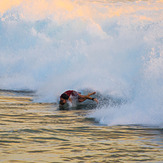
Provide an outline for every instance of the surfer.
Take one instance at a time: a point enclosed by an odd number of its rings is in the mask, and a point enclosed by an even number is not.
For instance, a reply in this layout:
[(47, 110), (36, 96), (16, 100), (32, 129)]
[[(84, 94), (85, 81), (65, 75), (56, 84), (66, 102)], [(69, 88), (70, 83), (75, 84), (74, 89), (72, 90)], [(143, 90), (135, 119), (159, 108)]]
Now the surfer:
[(97, 92), (93, 92), (86, 95), (80, 95), (82, 94), (73, 90), (69, 90), (67, 91), (62, 94), (61, 93), (60, 100), (60, 105), (64, 105), (64, 104), (68, 102), (66, 101), (70, 101), (72, 104), (72, 99), (75, 99), (79, 102), (83, 102), (88, 99), (91, 100), (96, 101), (94, 102), (98, 103), (98, 100), (95, 98), (90, 97), (90, 96), (95, 94)]

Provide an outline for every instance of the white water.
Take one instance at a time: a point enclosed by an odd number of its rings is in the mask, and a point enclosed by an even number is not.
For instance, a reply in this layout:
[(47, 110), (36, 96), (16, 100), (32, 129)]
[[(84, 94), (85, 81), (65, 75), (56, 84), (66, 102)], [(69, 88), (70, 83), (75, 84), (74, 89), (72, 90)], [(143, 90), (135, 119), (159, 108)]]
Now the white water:
[(161, 0), (137, 1), (126, 1), (113, 3), (110, 1), (93, 1), (87, 2), (63, 0), (40, 0), (30, 1), (16, 0), (8, 3), (3, 0), (0, 3), (0, 89), (29, 89), (36, 90), (39, 96), (41, 101), (48, 102), (56, 101), (59, 94), (68, 89), (93, 89), (105, 95), (122, 98), (128, 100), (127, 104), (115, 108), (105, 107), (100, 107), (90, 115), (103, 124), (111, 125), (122, 124), (134, 124), (157, 125), (162, 126), (163, 106), (163, 46), (163, 4)]

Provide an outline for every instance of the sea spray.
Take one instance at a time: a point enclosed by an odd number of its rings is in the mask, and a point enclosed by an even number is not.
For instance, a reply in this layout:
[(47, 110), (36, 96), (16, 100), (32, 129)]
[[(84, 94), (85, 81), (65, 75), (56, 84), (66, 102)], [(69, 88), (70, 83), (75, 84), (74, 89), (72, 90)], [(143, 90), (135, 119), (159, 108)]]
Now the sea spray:
[(120, 103), (119, 105), (112, 105), (114, 106), (109, 105), (99, 106), (95, 111), (91, 112), (88, 116), (94, 118), (102, 124), (109, 125), (143, 125), (150, 126), (163, 127), (163, 123), (162, 119), (163, 115), (163, 103), (162, 99), (163, 95), (163, 85), (160, 83), (163, 83), (163, 61), (162, 52), (160, 51), (159, 55), (153, 51), (153, 49), (152, 48), (151, 54), (147, 60), (144, 65), (144, 69), (142, 69), (142, 73), (141, 80), (139, 80), (136, 86), (137, 87), (134, 98), (124, 103)]

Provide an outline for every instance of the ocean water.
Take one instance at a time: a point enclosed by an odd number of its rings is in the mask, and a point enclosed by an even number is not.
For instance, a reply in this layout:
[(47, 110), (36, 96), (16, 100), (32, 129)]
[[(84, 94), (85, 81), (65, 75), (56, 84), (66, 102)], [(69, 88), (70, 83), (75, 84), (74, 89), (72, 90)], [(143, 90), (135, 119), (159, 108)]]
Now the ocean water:
[(161, 162), (163, 161), (163, 131), (158, 127), (151, 127), (136, 125), (118, 125), (110, 126), (99, 125), (99, 123), (95, 123), (94, 119), (86, 118), (86, 116), (91, 110), (86, 109), (62, 110), (58, 110), (58, 105), (53, 103), (36, 103), (32, 101), (35, 97), (35, 92), (19, 91), (2, 91), (1, 89), (0, 94), (0, 162), (6, 163), (10, 162), (27, 163), (51, 163), (55, 163), (70, 162), (74, 163), (78, 162), (82, 163), (99, 162)]
[(89, 116), (93, 117), (102, 124), (113, 125), (120, 124), (132, 124), (153, 125), (162, 127), (163, 107), (163, 46), (163, 4), (162, 0), (128, 0), (120, 1), (102, 0), (98, 1), (94, 0), (85, 1), (73, 0), (52, 0), (31, 1), (16, 0), (11, 2), (2, 0), (0, 3), (0, 88), (10, 90), (32, 90), (37, 92), (37, 96), (34, 100), (40, 102), (57, 102), (59, 95), (67, 89), (82, 90), (90, 90), (97, 91), (102, 97), (110, 97), (113, 99), (121, 99), (125, 101), (123, 105), (116, 107), (107, 105), (99, 105), (97, 110), (92, 112)]

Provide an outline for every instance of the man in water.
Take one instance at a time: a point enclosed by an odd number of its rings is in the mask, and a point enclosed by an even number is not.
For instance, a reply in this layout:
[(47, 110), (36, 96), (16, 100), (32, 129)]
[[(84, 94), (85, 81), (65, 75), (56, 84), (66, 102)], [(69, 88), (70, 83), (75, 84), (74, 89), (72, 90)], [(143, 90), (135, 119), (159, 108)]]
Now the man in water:
[(93, 92), (86, 95), (82, 95), (79, 93), (73, 90), (69, 90), (67, 91), (62, 94), (61, 93), (60, 100), (60, 105), (63, 105), (67, 103), (68, 101), (72, 103), (72, 99), (75, 99), (79, 102), (83, 102), (88, 99), (91, 100), (96, 101), (94, 102), (98, 103), (98, 100), (95, 98), (90, 97), (90, 96), (95, 94), (97, 92)]

